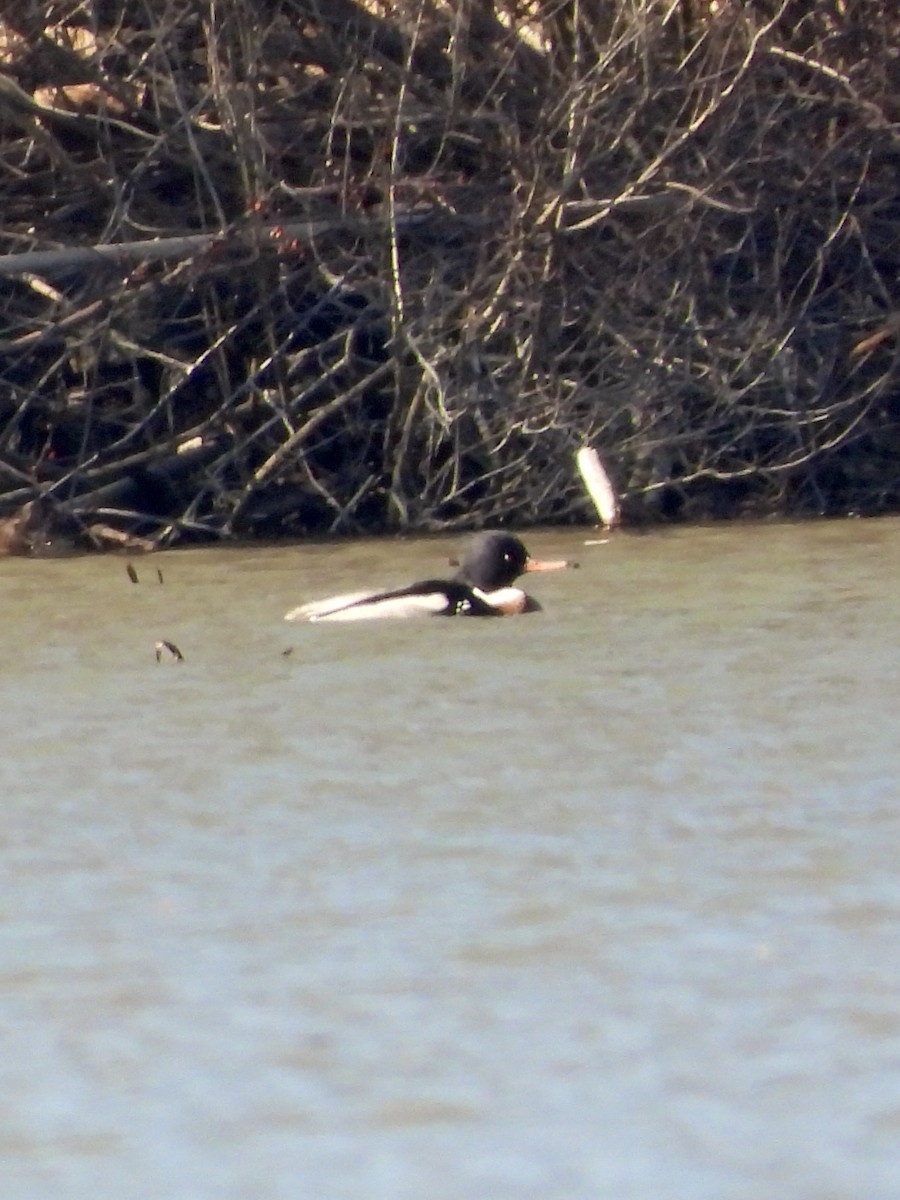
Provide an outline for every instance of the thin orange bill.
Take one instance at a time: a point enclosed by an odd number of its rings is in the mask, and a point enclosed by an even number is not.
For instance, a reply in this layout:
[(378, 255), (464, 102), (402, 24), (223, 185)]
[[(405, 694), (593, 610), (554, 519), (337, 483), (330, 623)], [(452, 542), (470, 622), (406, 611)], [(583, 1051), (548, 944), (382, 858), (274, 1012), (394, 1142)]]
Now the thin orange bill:
[(552, 571), (570, 568), (579, 565), (567, 560), (539, 560), (528, 558), (525, 565), (525, 572), (529, 573), (541, 571)]

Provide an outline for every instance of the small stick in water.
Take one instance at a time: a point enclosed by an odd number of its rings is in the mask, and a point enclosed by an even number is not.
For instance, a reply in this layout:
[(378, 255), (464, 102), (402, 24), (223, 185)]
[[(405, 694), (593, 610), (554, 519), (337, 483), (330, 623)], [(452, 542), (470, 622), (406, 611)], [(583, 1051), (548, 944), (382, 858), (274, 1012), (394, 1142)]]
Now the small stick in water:
[(595, 449), (585, 446), (578, 450), (576, 457), (576, 464), (602, 523), (609, 529), (615, 528), (619, 523), (620, 515), (618, 500), (611, 481)]
[(173, 642), (166, 640), (160, 640), (155, 643), (156, 662), (160, 663), (162, 657), (163, 651), (168, 651), (175, 661), (180, 662), (184, 661), (184, 656), (178, 647)]
[(129, 578), (133, 584), (137, 584), (140, 581), (136, 570), (132, 563), (128, 563), (126, 569)]

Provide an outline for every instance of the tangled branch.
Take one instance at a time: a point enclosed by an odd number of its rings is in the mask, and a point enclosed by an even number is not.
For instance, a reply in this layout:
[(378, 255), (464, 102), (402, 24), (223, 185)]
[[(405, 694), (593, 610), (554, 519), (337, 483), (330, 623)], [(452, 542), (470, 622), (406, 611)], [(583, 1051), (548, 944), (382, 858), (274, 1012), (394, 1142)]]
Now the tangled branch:
[(896, 183), (900, 143), (896, 89), (900, 20), (877, 2), (667, 0), (589, 5), (580, 0), (284, 0), (135, 5), (24, 4), (0, 21), (0, 183), (5, 221), (0, 238), (0, 507), (9, 514), (30, 503), (73, 539), (132, 536), (151, 546), (189, 537), (434, 528), (589, 518), (571, 456), (585, 442), (602, 447), (629, 518), (777, 511), (877, 511), (897, 506), (898, 258)]

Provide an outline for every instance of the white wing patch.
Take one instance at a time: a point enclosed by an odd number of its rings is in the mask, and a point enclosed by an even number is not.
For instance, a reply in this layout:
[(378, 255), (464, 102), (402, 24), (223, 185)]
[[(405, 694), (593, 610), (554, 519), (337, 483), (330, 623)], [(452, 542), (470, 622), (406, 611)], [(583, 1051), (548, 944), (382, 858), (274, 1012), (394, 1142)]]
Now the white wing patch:
[(285, 621), (306, 621), (322, 619), (332, 613), (363, 601), (369, 597), (379, 593), (368, 590), (337, 595), (322, 600), (314, 601), (301, 605), (289, 611), (285, 616)]
[[(448, 614), (448, 597), (440, 592), (387, 596), (370, 590), (343, 594), (307, 603), (289, 611), (284, 619), (293, 622), (308, 621), (351, 622), (430, 616)], [(504, 615), (513, 615), (525, 611), (527, 604), (526, 594), (514, 586), (487, 592), (472, 588), (473, 593)], [(465, 615), (473, 608), (470, 600), (462, 599), (455, 609), (456, 615)]]
[(359, 593), (351, 593), (302, 605), (286, 614), (285, 621), (360, 621), (438, 615), (447, 610), (447, 598), (439, 593), (378, 598), (379, 592), (366, 591)]

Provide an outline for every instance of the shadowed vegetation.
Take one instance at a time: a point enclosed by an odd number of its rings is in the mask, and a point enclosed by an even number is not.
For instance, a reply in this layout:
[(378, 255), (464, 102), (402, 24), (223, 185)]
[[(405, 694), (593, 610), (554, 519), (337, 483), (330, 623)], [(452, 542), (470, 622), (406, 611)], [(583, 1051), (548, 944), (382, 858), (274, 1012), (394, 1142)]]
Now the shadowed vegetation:
[(897, 509), (900, 498), (900, 194), (900, 17), (887, 3), (516, 0), (210, 0), (22, 2), (0, 17), (0, 306), (0, 512), (36, 511), (80, 542), (156, 546), (190, 538), (448, 528), (591, 519), (572, 455), (585, 441), (599, 448), (621, 494), (626, 520)]

